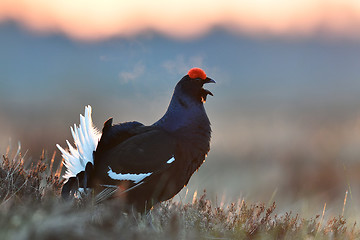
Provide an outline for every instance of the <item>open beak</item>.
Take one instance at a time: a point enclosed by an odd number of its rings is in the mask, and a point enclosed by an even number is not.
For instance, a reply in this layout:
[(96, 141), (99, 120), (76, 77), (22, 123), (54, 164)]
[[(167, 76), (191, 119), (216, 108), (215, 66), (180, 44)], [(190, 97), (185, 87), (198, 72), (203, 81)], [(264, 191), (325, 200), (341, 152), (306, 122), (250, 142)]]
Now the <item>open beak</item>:
[[(202, 88), (202, 101), (205, 102), (207, 97), (207, 95), (209, 95), (213, 96), (213, 95), (209, 90)], [(204, 81), (204, 84), (209, 83), (217, 83), (212, 79), (207, 77)]]

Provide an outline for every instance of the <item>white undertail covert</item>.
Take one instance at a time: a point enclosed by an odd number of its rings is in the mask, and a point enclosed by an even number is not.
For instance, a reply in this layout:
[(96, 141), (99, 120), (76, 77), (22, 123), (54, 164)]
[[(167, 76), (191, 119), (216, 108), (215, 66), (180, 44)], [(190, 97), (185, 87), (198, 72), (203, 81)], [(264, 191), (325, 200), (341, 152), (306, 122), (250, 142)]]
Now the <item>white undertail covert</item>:
[(92, 109), (90, 105), (85, 107), (85, 113), (83, 117), (80, 113), (80, 123), (77, 127), (75, 123), (73, 129), (71, 126), (71, 131), (74, 141), (75, 148), (66, 140), (69, 150), (67, 151), (58, 144), (56, 145), (61, 152), (64, 160), (64, 164), (66, 168), (65, 176), (64, 174), (63, 178), (67, 179), (71, 177), (75, 177), (81, 171), (85, 170), (86, 164), (89, 162), (93, 163), (93, 152), (95, 151), (99, 141), (101, 137), (101, 133), (93, 126), (92, 118), (91, 115)]

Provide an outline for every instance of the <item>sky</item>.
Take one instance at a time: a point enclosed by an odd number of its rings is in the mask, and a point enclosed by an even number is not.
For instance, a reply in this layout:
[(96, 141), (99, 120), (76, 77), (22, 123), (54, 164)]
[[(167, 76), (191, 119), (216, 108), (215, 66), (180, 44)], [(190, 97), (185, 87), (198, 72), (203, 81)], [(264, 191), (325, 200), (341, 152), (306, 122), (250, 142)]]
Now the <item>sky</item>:
[(67, 1), (57, 0), (52, 1), (36, 0), (31, 1), (23, 0), (2, 0), (0, 4), (0, 21), (13, 20), (28, 28), (41, 32), (61, 32), (75, 39), (88, 40), (100, 40), (115, 36), (133, 36), (145, 30), (153, 31), (176, 38), (189, 38), (198, 37), (208, 32), (215, 26), (223, 27), (231, 31), (249, 34), (259, 34), (266, 32), (280, 34), (310, 35), (319, 30), (323, 29), (334, 34), (359, 35), (353, 31), (358, 27), (360, 19), (360, 3), (355, 0), (295, 0), (291, 1), (281, 0), (270, 1), (266, 0), (238, 0), (208, 1), (200, 0), (194, 1), (186, 0), (182, 1), (168, 0), (147, 1), (143, 0), (128, 1), (106, 0), (102, 1), (92, 0)]
[(42, 148), (53, 150), (56, 143), (63, 143), (70, 138), (69, 126), (78, 122), (79, 115), (87, 104), (92, 104), (94, 111), (94, 120), (99, 129), (106, 119), (113, 116), (116, 122), (135, 120), (148, 124), (155, 122), (165, 111), (176, 83), (191, 67), (202, 67), (210, 77), (217, 81), (216, 85), (208, 86), (215, 96), (208, 99), (206, 106), (214, 131), (213, 144), (214, 154), (224, 154), (237, 158), (241, 152), (251, 152), (254, 147), (276, 144), (297, 144), (304, 127), (349, 121), (358, 117), (360, 97), (359, 65), (360, 61), (360, 2), (353, 0), (301, 0), (287, 1), (283, 0), (165, 1), (85, 1), (1, 0), (0, 5), (0, 141), (4, 147), (9, 143), (16, 145), (18, 140), (33, 155), (39, 155)]

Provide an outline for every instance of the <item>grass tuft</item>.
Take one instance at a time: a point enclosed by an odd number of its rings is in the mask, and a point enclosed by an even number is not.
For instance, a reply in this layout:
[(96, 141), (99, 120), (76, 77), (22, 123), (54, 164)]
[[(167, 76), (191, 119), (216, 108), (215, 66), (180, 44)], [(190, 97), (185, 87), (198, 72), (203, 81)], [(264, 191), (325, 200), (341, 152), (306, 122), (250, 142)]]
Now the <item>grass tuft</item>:
[(243, 200), (227, 205), (221, 204), (219, 206), (208, 199), (205, 192), (199, 196), (195, 194), (192, 202), (185, 204), (171, 200), (163, 202), (157, 205), (147, 213), (138, 213), (132, 209), (124, 211), (118, 201), (111, 201), (97, 205), (92, 205), (90, 201), (79, 204), (71, 202), (65, 202), (60, 199), (60, 191), (64, 182), (60, 176), (62, 165), (56, 166), (55, 161), (55, 154), (48, 160), (43, 153), (37, 162), (30, 163), (28, 167), (25, 167), (25, 160), (18, 151), (11, 156), (9, 149), (2, 157), (0, 164), (0, 239), (148, 239), (356, 239), (360, 238), (360, 232), (355, 223), (349, 225), (343, 216), (334, 217), (326, 221), (323, 216), (318, 215), (309, 219), (304, 219), (290, 211), (279, 215), (275, 201), (269, 205), (262, 203), (251, 204)]

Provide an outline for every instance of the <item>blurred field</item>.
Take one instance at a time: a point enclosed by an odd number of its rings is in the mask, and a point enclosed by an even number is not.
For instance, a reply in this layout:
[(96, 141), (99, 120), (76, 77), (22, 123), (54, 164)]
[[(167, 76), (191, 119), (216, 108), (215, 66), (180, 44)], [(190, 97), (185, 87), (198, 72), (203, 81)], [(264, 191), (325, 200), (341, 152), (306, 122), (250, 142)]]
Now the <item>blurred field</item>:
[[(262, 118), (235, 118), (236, 126), (233, 134), (225, 128), (219, 132), (219, 123), (226, 124), (226, 120), (217, 115), (213, 122), (214, 135), (212, 149), (205, 163), (193, 176), (188, 185), (170, 202), (157, 206), (150, 215), (121, 215), (111, 216), (114, 206), (80, 207), (74, 212), (71, 206), (59, 202), (58, 193), (61, 186), (61, 174), (57, 169), (61, 160), (59, 153), (45, 150), (41, 158), (44, 163), (37, 165), (37, 156), (29, 155), (13, 157), (18, 149), (15, 142), (9, 147), (2, 146), (2, 153), (15, 159), (15, 166), (21, 158), (26, 169), (34, 167), (38, 170), (30, 172), (31, 177), (22, 177), (10, 184), (13, 195), (6, 192), (9, 188), (4, 181), (4, 176), (9, 176), (3, 158), (1, 175), (3, 183), (2, 188), (2, 222), (20, 221), (3, 234), (16, 235), (20, 228), (25, 237), (32, 233), (39, 238), (46, 236), (76, 223), (79, 228), (90, 221), (92, 233), (100, 237), (105, 228), (120, 236), (125, 230), (128, 238), (142, 239), (141, 234), (149, 234), (154, 237), (166, 239), (170, 236), (177, 236), (183, 239), (201, 237), (205, 239), (213, 237), (228, 238), (268, 236), (272, 237), (280, 231), (283, 237), (289, 236), (296, 238), (331, 238), (337, 234), (341, 238), (355, 239), (359, 233), (358, 227), (354, 223), (360, 221), (358, 204), (360, 197), (359, 189), (360, 153), (360, 121), (355, 112), (351, 117), (342, 117), (330, 116), (326, 118), (308, 114), (301, 119), (278, 114), (264, 114)], [(203, 194), (206, 189), (206, 205), (213, 205), (209, 210), (199, 210), (199, 202), (192, 203)], [(55, 228), (52, 232), (45, 228), (29, 227), (39, 225), (37, 221), (50, 222), (49, 228)], [(261, 221), (274, 201), (277, 209), (271, 210), (271, 218)], [(236, 223), (230, 221), (234, 215), (229, 209), (232, 204), (236, 205)], [(72, 229), (68, 236), (85, 236), (84, 232)], [(104, 227), (105, 222), (117, 221), (115, 225)], [(247, 204), (250, 209), (244, 210), (239, 203)], [(129, 227), (125, 222), (133, 222), (133, 226)], [(63, 225), (55, 230), (59, 221)], [(255, 223), (257, 231), (252, 235)], [(254, 218), (258, 211), (262, 211), (260, 215)], [(43, 177), (41, 181), (36, 180), (39, 176)], [(175, 226), (167, 226), (174, 221)], [(28, 179), (24, 186), (23, 179)], [(265, 208), (258, 208), (262, 203)], [(165, 220), (162, 216), (165, 210)], [(227, 219), (225, 223), (221, 218)]]
[(227, 202), (209, 199), (205, 193), (195, 193), (191, 196), (188, 191), (179, 194), (179, 200), (173, 199), (157, 205), (147, 213), (138, 213), (131, 209), (125, 208), (119, 202), (111, 201), (98, 205), (93, 205), (90, 200), (67, 202), (62, 201), (59, 197), (59, 193), (62, 183), (60, 178), (61, 170), (54, 162), (54, 158), (49, 159), (42, 155), (40, 159), (25, 167), (26, 162), (19, 152), (13, 153), (9, 149), (3, 156), (0, 165), (0, 239), (7, 239), (112, 239), (306, 239), (356, 239), (360, 237), (360, 231), (354, 221), (346, 219), (343, 214), (335, 216), (327, 216), (325, 206), (322, 213), (318, 214), (313, 213), (312, 217), (306, 218), (290, 210), (286, 212), (274, 202), (262, 203), (253, 203), (240, 197), (236, 202)]
[[(213, 193), (212, 197), (229, 201), (234, 201), (240, 197), (252, 201), (270, 202), (275, 200), (282, 211), (291, 211), (300, 213), (304, 216), (310, 216), (315, 213), (320, 214), (326, 203), (326, 214), (331, 215), (345, 214), (348, 218), (359, 220), (359, 210), (358, 203), (360, 199), (359, 185), (360, 157), (360, 125), (359, 118), (354, 114), (353, 118), (345, 119), (341, 117), (331, 116), (327, 118), (315, 118), (321, 114), (306, 114), (299, 118), (281, 118), (277, 115), (264, 116), (262, 120), (242, 121), (232, 136), (230, 132), (223, 134), (234, 138), (233, 143), (226, 142), (231, 146), (222, 146), (229, 154), (216, 148), (221, 146), (216, 145), (205, 164), (200, 168), (199, 173), (194, 175), (189, 185), (189, 189), (207, 189), (208, 193)], [(344, 199), (346, 195), (346, 203), (344, 208)]]
[[(211, 201), (229, 203), (244, 199), (251, 202), (261, 202), (268, 203), (276, 200), (281, 212), (291, 211), (298, 213), (307, 218), (322, 212), (324, 204), (326, 204), (326, 216), (335, 216), (342, 214), (350, 219), (360, 221), (358, 202), (360, 198), (359, 184), (360, 158), (360, 121), (355, 110), (343, 112), (325, 108), (318, 111), (300, 113), (269, 111), (264, 110), (261, 114), (254, 112), (250, 113), (242, 110), (241, 114), (234, 114), (234, 118), (223, 117), (219, 114), (212, 116), (211, 108), (209, 114), (212, 118), (213, 133), (212, 146), (206, 161), (191, 179), (186, 189), (179, 196), (185, 195), (186, 190), (190, 196), (196, 191), (201, 192), (206, 189), (208, 197)], [(50, 159), (56, 150), (55, 163), (59, 163), (61, 159), (53, 144), (58, 143), (64, 145), (66, 139), (71, 139), (70, 132), (67, 126), (63, 126), (64, 130), (45, 141), (24, 142), (27, 147), (31, 146), (33, 151), (27, 152), (25, 159), (28, 163), (35, 159), (41, 154), (42, 144), (47, 144), (50, 148), (45, 150), (45, 157)], [(95, 109), (94, 117), (108, 115)], [(57, 133), (58, 129), (53, 131), (49, 129), (44, 132)], [(5, 153), (5, 142), (0, 149)], [(12, 142), (12, 149), (16, 148), (16, 143)], [(101, 122), (97, 120), (96, 126), (101, 126)], [(77, 123), (77, 113), (73, 121)], [(185, 200), (178, 196), (175, 200)], [(344, 199), (346, 195), (346, 203), (344, 208)], [(28, 151), (23, 147), (22, 152)]]

